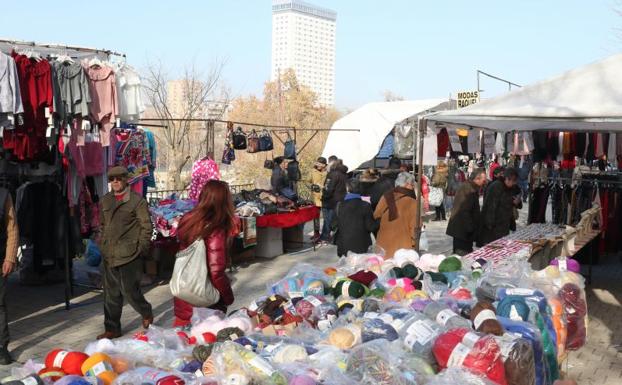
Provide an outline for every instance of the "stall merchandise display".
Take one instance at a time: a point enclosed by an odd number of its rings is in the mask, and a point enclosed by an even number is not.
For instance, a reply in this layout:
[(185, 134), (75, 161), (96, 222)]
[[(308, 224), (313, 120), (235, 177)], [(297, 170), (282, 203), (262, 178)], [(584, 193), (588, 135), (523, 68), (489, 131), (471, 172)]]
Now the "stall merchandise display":
[[(568, 351), (580, 349), (586, 342), (587, 312), (583, 279), (576, 273), (552, 265), (541, 271), (534, 271), (520, 251), (497, 265), (478, 259), (479, 278), (474, 278), (471, 264), (456, 256), (421, 257), (412, 251), (399, 251), (395, 260), (374, 254), (350, 254), (336, 265), (323, 269), (310, 264), (298, 264), (281, 279), (267, 285), (266, 294), (258, 297), (245, 307), (226, 315), (216, 310), (196, 307), (190, 324), (183, 328), (166, 329), (152, 326), (145, 332), (114, 340), (99, 340), (86, 346), (83, 353), (56, 349), (47, 354), (44, 363), (30, 362), (1, 382), (17, 381), (37, 383), (78, 383), (82, 380), (106, 384), (263, 384), (284, 385), (329, 384), (446, 385), (459, 383), (489, 385), (551, 385), (560, 375), (558, 368)], [(423, 274), (414, 278), (397, 277), (398, 269), (410, 264)], [(428, 271), (431, 264), (444, 272)], [(397, 290), (401, 295), (390, 294)]]

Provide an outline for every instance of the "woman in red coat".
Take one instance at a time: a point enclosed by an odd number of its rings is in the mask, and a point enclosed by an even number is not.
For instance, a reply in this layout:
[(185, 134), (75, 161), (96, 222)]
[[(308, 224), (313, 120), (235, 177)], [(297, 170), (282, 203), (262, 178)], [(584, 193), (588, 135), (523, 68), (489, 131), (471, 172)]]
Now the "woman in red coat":
[[(231, 236), (236, 230), (234, 211), (231, 195), (227, 184), (221, 181), (211, 180), (206, 183), (201, 192), (197, 206), (181, 219), (178, 229), (178, 238), (182, 251), (200, 237), (204, 239), (206, 248), (207, 260), (211, 282), (220, 294), (219, 302), (210, 307), (225, 312), (228, 306), (233, 303), (234, 297), (230, 282), (225, 272), (227, 264), (227, 249), (230, 244)], [(174, 302), (175, 326), (184, 326), (188, 324), (192, 315), (194, 306), (180, 299), (175, 297)]]

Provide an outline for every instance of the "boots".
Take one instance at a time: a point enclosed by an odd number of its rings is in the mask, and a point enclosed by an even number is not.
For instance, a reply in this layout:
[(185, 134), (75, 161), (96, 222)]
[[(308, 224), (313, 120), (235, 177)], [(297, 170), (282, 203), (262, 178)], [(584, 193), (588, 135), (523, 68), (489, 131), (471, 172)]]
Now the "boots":
[(13, 359), (8, 351), (7, 347), (1, 347), (0, 350), (0, 365), (8, 365), (10, 364), (15, 361)]

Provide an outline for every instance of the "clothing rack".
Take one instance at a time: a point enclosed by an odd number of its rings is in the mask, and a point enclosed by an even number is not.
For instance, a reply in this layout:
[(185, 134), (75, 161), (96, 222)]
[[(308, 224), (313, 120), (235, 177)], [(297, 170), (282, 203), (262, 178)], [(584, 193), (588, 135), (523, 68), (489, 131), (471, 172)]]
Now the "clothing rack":
[(3, 48), (9, 52), (16, 48), (22, 47), (35, 49), (43, 51), (42, 53), (56, 53), (60, 52), (68, 54), (71, 53), (77, 57), (96, 55), (109, 57), (110, 56), (115, 56), (123, 58), (126, 58), (126, 54), (110, 50), (86, 47), (55, 44), (38, 43), (33, 41), (29, 41), (5, 39), (0, 39), (0, 51)]

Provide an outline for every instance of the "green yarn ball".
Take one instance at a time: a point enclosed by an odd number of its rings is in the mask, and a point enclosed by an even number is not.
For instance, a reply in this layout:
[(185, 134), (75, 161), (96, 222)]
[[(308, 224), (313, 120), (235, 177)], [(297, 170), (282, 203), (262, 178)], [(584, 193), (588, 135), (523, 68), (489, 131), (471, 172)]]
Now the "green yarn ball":
[(384, 298), (386, 291), (380, 288), (375, 288), (369, 292), (369, 296), (372, 297), (379, 298)]
[(395, 267), (391, 269), (396, 278), (402, 278), (405, 276), (404, 273), (403, 269), (399, 267)]
[(412, 264), (407, 264), (402, 267), (403, 274), (404, 272), (404, 277), (406, 277), (415, 280), (421, 280), (423, 277), (423, 271), (419, 268)]
[(447, 272), (451, 272), (460, 271), (462, 268), (462, 263), (460, 259), (456, 257), (452, 256), (446, 258), (440, 263), (438, 271), (442, 273)]
[[(364, 285), (358, 282), (349, 280), (342, 280), (337, 283), (333, 289), (333, 295), (335, 298), (339, 297), (352, 298), (356, 299), (365, 296), (368, 290)], [(344, 292), (344, 285), (349, 282), (349, 285), (346, 292)]]

